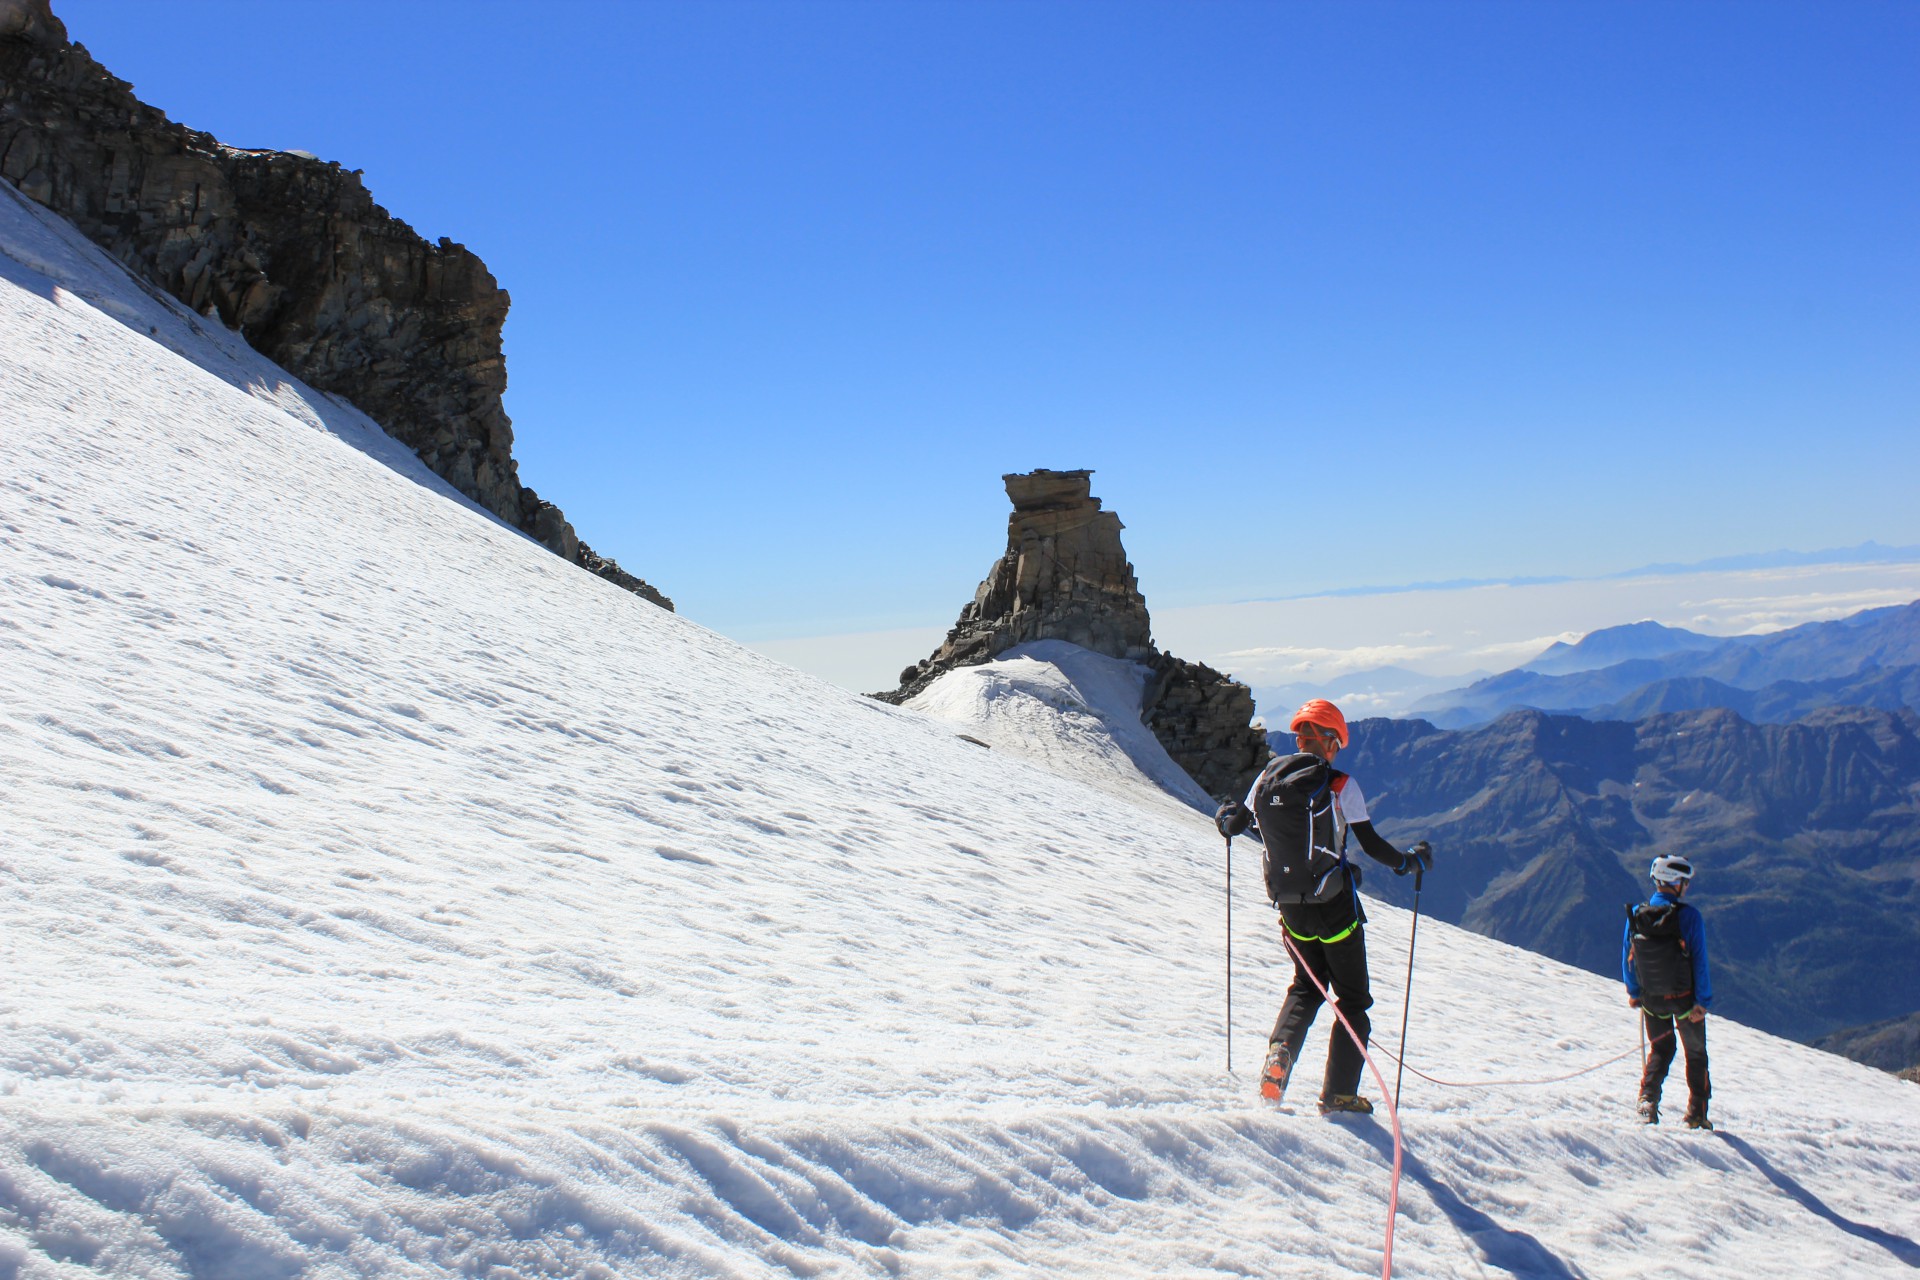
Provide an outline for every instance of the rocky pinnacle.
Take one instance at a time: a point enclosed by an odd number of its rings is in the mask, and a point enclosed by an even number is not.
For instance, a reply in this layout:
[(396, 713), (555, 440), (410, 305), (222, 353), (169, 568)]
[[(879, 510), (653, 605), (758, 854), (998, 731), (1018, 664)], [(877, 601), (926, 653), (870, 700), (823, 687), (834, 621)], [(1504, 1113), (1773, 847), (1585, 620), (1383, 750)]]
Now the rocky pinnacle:
[(1066, 641), (1107, 656), (1142, 663), (1151, 669), (1140, 715), (1178, 764), (1206, 791), (1220, 799), (1242, 796), (1268, 755), (1263, 734), (1250, 725), (1255, 705), (1247, 687), (1206, 666), (1161, 653), (1152, 643), (1149, 611), (1121, 542), (1122, 522), (1090, 493), (1091, 470), (1043, 470), (1002, 476), (1013, 510), (1009, 518), (1007, 547), (937, 650), (926, 659), (902, 671), (898, 689), (873, 696), (897, 704), (914, 697), (947, 670), (985, 663), (1016, 645), (1043, 639)]

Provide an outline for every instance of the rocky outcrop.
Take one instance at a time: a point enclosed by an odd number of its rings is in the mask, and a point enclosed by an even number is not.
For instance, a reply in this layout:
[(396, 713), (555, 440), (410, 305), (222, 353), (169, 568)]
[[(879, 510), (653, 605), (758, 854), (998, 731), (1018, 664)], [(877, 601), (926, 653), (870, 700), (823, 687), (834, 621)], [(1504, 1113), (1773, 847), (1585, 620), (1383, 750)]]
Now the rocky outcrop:
[(1039, 471), (1002, 477), (1014, 509), (1009, 518), (1007, 552), (991, 569), (941, 646), (925, 661), (902, 672), (902, 689), (884, 698), (904, 702), (948, 669), (986, 662), (1015, 645), (1041, 639), (1059, 639), (1109, 656), (1144, 662), (1153, 657), (1148, 611), (1119, 538), (1124, 525), (1090, 493), (1090, 471)]
[(47, 0), (0, 0), (0, 39), (12, 37), (43, 44), (64, 44), (69, 39), (65, 27), (52, 13)]
[(1016, 645), (1043, 639), (1062, 640), (1102, 654), (1145, 664), (1153, 670), (1140, 713), (1171, 756), (1203, 789), (1219, 798), (1242, 796), (1268, 755), (1264, 737), (1250, 725), (1255, 705), (1247, 687), (1206, 666), (1163, 654), (1152, 645), (1150, 615), (1121, 542), (1122, 522), (1090, 493), (1090, 471), (1036, 471), (1002, 477), (1014, 509), (1009, 518), (1007, 550), (983, 581), (940, 647), (928, 658), (902, 671), (900, 688), (873, 696), (898, 705), (919, 693), (946, 671), (987, 662)]
[(1269, 755), (1263, 731), (1251, 726), (1256, 704), (1249, 687), (1206, 665), (1158, 652), (1149, 664), (1154, 669), (1143, 698), (1143, 719), (1172, 757), (1207, 792), (1218, 800), (1243, 799)]
[(236, 149), (168, 120), (71, 42), (44, 0), (0, 0), (0, 173), (29, 197), (65, 217), (132, 270), (195, 310), (240, 331), (255, 348), (311, 385), (346, 398), (408, 446), (456, 489), (557, 553), (669, 609), (667, 597), (582, 545), (562, 512), (519, 481), (510, 425), (501, 401), (507, 380), (500, 335), (510, 300), (478, 257), (447, 238), (431, 244), (374, 202), (357, 173), (301, 153)]

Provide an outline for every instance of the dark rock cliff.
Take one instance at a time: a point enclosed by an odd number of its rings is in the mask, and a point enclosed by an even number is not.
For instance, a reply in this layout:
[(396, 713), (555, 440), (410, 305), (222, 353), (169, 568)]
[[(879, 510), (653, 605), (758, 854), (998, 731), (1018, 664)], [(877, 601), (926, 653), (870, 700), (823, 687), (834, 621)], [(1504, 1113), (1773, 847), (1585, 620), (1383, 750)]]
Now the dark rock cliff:
[(662, 606), (672, 608), (668, 598), (581, 542), (561, 511), (520, 482), (502, 396), (507, 382), (500, 335), (510, 300), (477, 256), (445, 238), (431, 244), (374, 202), (356, 172), (298, 153), (236, 149), (165, 118), (73, 43), (44, 0), (0, 0), (0, 173), (29, 197), (65, 217), (132, 270), (194, 309), (240, 331), (256, 349), (316, 388), (343, 396), (407, 445), (455, 488), (558, 554)]
[(1255, 706), (1248, 688), (1209, 667), (1163, 654), (1152, 645), (1149, 612), (1121, 542), (1122, 522), (1090, 493), (1090, 471), (1043, 471), (1003, 476), (1014, 509), (1009, 518), (1007, 551), (989, 572), (940, 647), (930, 657), (902, 671), (900, 688), (873, 696), (897, 704), (916, 696), (947, 670), (984, 663), (1019, 644), (1042, 639), (1062, 640), (1111, 657), (1139, 662), (1152, 668), (1140, 714), (1170, 755), (1208, 793), (1220, 799), (1242, 796), (1268, 755), (1263, 735), (1250, 725)]

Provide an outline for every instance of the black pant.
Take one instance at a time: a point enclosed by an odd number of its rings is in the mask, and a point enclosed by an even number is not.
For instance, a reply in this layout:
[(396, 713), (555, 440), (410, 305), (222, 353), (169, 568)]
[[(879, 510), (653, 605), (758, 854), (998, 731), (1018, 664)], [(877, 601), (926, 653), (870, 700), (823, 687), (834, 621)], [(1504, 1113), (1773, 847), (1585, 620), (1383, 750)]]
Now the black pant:
[(1307, 973), (1301, 971), (1302, 960), (1318, 980), (1329, 988), (1360, 1041), (1357, 1045), (1344, 1025), (1330, 1027), (1330, 1042), (1321, 1097), (1357, 1094), (1364, 1063), (1362, 1048), (1371, 1033), (1367, 1011), (1372, 1003), (1363, 927), (1356, 924), (1351, 933), (1335, 943), (1286, 937), (1295, 958), (1295, 972), (1269, 1040), (1286, 1046), (1290, 1061), (1296, 1061), (1315, 1017), (1325, 1000)]
[(1657, 1104), (1660, 1100), (1663, 1084), (1676, 1051), (1676, 1041), (1684, 1050), (1685, 1070), (1689, 1091), (1688, 1114), (1705, 1115), (1710, 1094), (1705, 1019), (1698, 1022), (1689, 1021), (1684, 1014), (1670, 1017), (1643, 1012), (1643, 1021), (1649, 1044), (1649, 1050), (1640, 1087), (1640, 1098)]

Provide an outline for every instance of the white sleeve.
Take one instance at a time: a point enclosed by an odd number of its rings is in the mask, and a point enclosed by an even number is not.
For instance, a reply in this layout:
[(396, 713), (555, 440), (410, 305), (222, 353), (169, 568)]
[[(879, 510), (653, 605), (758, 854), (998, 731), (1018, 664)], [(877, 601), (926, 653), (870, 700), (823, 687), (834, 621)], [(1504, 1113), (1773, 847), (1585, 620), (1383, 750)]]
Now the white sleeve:
[(1257, 809), (1255, 798), (1261, 779), (1265, 777), (1268, 770), (1273, 767), (1275, 761), (1270, 759), (1256, 775), (1243, 802), (1248, 810), (1253, 811)]
[(1371, 821), (1364, 795), (1357, 780), (1349, 775), (1337, 798), (1342, 817), (1349, 827), (1357, 823)]

